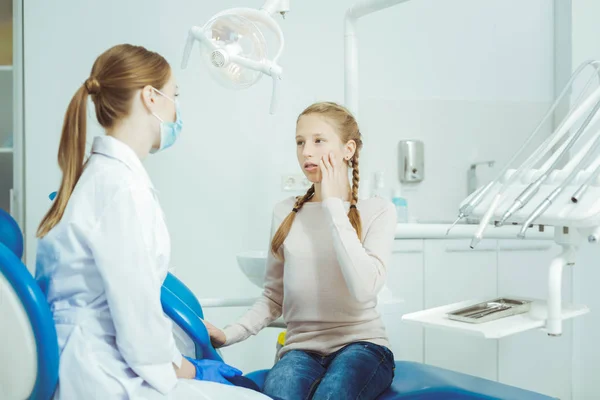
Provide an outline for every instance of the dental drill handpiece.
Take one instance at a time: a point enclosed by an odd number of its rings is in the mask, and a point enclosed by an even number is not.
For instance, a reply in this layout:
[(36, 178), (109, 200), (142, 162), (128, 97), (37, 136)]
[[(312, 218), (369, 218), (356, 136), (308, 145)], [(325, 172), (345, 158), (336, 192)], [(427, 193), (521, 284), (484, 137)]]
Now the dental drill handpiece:
[(479, 188), (471, 199), (467, 203), (460, 207), (459, 211), (459, 215), (446, 232), (446, 237), (453, 227), (462, 219), (469, 216), (472, 212), (475, 207), (477, 206), (492, 187), (496, 181), (492, 181), (483, 187)]
[(581, 199), (591, 184), (597, 179), (600, 174), (600, 162), (590, 175), (585, 181), (574, 193), (571, 197), (572, 203), (578, 203)]
[(568, 152), (581, 136), (597, 113), (600, 108), (600, 101), (597, 101), (593, 108), (588, 115), (583, 123), (572, 137), (569, 139), (567, 143), (556, 157), (554, 161), (541, 176), (528, 186), (517, 198), (504, 214), (501, 219), (499, 225), (503, 224), (517, 211), (527, 204), (534, 196), (553, 170), (557, 167), (563, 156), (568, 153)]
[[(594, 60), (586, 60), (576, 69), (567, 83), (561, 92), (538, 125), (526, 140), (521, 147), (505, 165), (496, 178), (487, 185), (477, 194), (459, 209), (459, 214), (457, 218), (447, 231), (446, 237), (452, 228), (462, 219), (469, 216), (482, 200), (490, 191), (494, 185), (502, 179), (510, 167), (516, 160), (526, 149), (531, 142), (537, 135), (546, 122), (553, 114), (555, 110), (563, 99), (568, 93), (575, 80), (587, 66), (592, 65), (598, 74), (598, 61)], [(503, 194), (505, 188), (518, 178), (526, 168), (521, 168), (521, 171), (517, 170), (500, 189)], [(593, 76), (588, 79), (582, 91), (576, 100), (574, 105), (578, 103), (591, 84), (595, 77)], [(544, 143), (549, 143), (552, 137), (548, 137)], [(533, 156), (534, 158), (541, 150), (537, 149)]]

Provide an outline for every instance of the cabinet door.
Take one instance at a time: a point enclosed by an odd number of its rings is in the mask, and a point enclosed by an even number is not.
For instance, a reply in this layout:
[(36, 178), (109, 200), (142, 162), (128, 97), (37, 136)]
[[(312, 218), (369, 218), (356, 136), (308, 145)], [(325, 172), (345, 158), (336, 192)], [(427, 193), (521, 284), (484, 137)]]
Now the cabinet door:
[[(572, 339), (572, 321), (565, 321), (563, 325), (563, 335), (559, 337), (549, 337), (542, 330), (529, 331), (499, 340), (499, 381), (562, 399), (570, 399)], [(504, 240), (499, 242), (498, 265), (498, 291), (501, 296), (519, 296), (545, 299), (547, 295), (548, 269), (552, 258), (560, 252), (560, 248), (551, 241), (530, 241)], [(571, 302), (571, 267), (565, 267), (563, 275), (563, 302)]]
[(423, 310), (423, 240), (395, 240), (392, 259), (389, 266), (387, 284), (395, 297), (404, 300), (400, 308), (402, 312), (397, 315), (385, 315), (384, 320), (387, 331), (396, 360), (403, 360), (423, 362), (423, 328), (417, 325), (405, 323), (400, 319), (403, 314)]
[[(426, 240), (425, 245), (425, 307), (430, 308), (471, 299), (493, 299), (496, 295), (496, 283), (497, 263), (496, 256), (497, 240), (483, 240), (474, 251), (469, 246), (470, 240)], [(425, 363), (493, 380), (497, 379), (497, 341), (431, 328), (425, 328)]]

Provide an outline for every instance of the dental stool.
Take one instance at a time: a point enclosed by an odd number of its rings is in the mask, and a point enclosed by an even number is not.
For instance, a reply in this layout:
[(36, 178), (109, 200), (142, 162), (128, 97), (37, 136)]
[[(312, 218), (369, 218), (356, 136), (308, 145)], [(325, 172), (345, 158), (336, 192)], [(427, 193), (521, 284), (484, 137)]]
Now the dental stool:
[[(380, 396), (378, 400), (416, 399), (423, 400), (453, 400), (474, 399), (489, 400), (493, 399), (512, 400), (549, 400), (553, 398), (500, 383), (420, 363), (404, 361), (396, 361), (395, 377), (390, 388)], [(187, 333), (196, 344), (197, 358), (221, 359), (212, 346), (206, 328), (200, 319), (203, 318), (202, 309), (197, 299), (187, 287), (173, 275), (169, 274), (163, 285), (161, 299), (165, 313)], [(261, 370), (245, 375), (255, 382), (259, 387), (263, 387), (268, 370)]]

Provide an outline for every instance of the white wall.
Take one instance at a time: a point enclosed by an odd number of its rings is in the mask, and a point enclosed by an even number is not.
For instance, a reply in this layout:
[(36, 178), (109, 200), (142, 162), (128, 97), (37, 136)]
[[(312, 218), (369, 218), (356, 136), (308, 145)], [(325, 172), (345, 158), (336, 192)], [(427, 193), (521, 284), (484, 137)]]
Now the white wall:
[[(580, 252), (574, 270), (574, 302), (587, 305), (591, 310), (589, 314), (576, 320), (574, 324), (574, 351), (573, 374), (574, 399), (594, 399), (598, 397), (598, 365), (600, 361), (600, 349), (597, 340), (600, 329), (600, 299), (597, 294), (600, 280), (600, 272), (597, 267), (600, 259), (600, 250), (597, 246), (585, 245)], [(600, 59), (600, 27), (597, 22), (597, 17), (600, 13), (600, 3), (594, 0), (572, 0), (572, 64), (574, 68), (587, 59)]]
[[(260, 7), (261, 0), (205, 2), (195, 0), (82, 2), (74, 0), (55, 2), (32, 0), (25, 3), (26, 216), (28, 264), (34, 265), (36, 226), (49, 205), (47, 195), (57, 187), (60, 177), (55, 161), (63, 115), (74, 91), (87, 78), (95, 57), (114, 44), (128, 42), (144, 45), (165, 55), (172, 64), (179, 80), (185, 132), (176, 147), (147, 161), (147, 167), (159, 191), (173, 240), (173, 261), (185, 282), (201, 297), (259, 295), (238, 270), (234, 255), (240, 251), (266, 248), (272, 205), (287, 194), (280, 191), (280, 175), (298, 172), (293, 139), (296, 115), (306, 106), (316, 100), (343, 101), (343, 13), (352, 2), (306, 0), (292, 2), (292, 11), (282, 24), (287, 46), (281, 61), (285, 72), (278, 115), (267, 114), (271, 85), (267, 79), (247, 91), (231, 92), (218, 87), (200, 67), (197, 50), (193, 53), (188, 70), (178, 70), (188, 27), (202, 23), (219, 10), (235, 6)], [(423, 139), (426, 147), (426, 180), (420, 185), (407, 189), (410, 210), (423, 219), (451, 219), (466, 190), (466, 172), (470, 162), (492, 159), (505, 161), (536, 123), (552, 96), (552, 7), (546, 0), (486, 0), (454, 0), (450, 2), (418, 0), (369, 17), (360, 23), (361, 110), (359, 120), (367, 142), (361, 165), (363, 171), (386, 170), (389, 187), (396, 182), (396, 145), (401, 138)], [(245, 369), (267, 367), (272, 363), (275, 332), (270, 332), (226, 351), (228, 360)], [(232, 321), (242, 310), (207, 311), (208, 318), (219, 325)]]
[[(417, 185), (407, 185), (404, 190), (412, 217), (424, 220), (453, 220), (457, 211), (457, 205), (467, 194), (467, 170), (472, 162), (496, 160), (496, 166), (492, 172), (485, 166), (480, 168), (481, 179), (490, 179), (524, 139), (524, 135), (532, 130), (552, 98), (553, 8), (547, 1), (523, 2), (501, 1), (484, 2), (470, 1), (414, 1), (365, 18), (359, 23), (361, 108), (359, 118), (365, 138), (365, 156), (362, 160), (361, 170), (368, 173), (378, 170), (385, 170), (388, 189), (398, 185), (398, 141), (402, 139), (419, 139), (425, 142), (425, 180)], [(386, 51), (390, 46), (387, 42), (395, 43), (391, 51)], [(444, 194), (444, 201), (439, 201), (439, 193)]]

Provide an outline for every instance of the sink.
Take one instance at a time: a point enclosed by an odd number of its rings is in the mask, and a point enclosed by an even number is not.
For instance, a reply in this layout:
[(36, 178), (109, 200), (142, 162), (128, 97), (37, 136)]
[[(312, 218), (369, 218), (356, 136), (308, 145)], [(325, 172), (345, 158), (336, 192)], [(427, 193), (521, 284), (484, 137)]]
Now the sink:
[(267, 256), (267, 251), (248, 251), (239, 254), (236, 256), (239, 267), (249, 280), (258, 287), (262, 289), (266, 272)]

